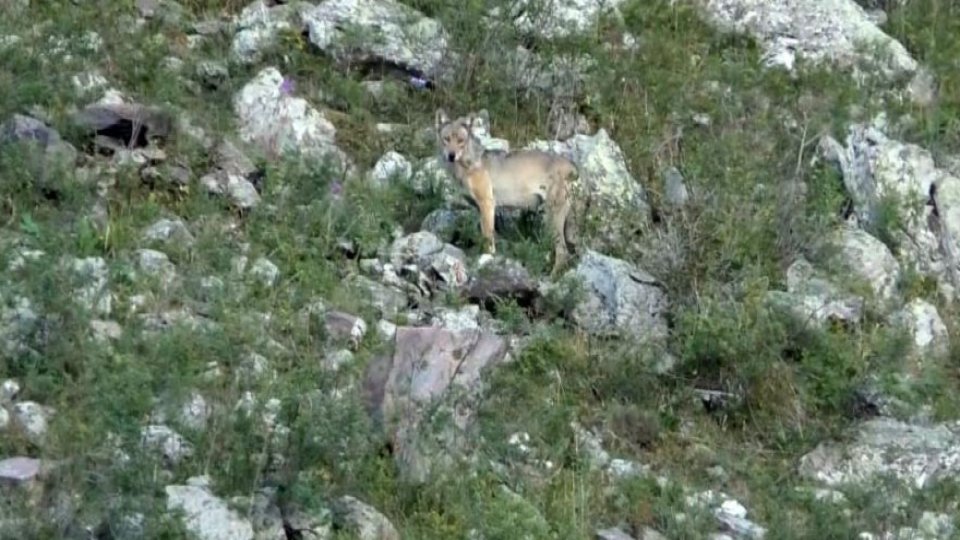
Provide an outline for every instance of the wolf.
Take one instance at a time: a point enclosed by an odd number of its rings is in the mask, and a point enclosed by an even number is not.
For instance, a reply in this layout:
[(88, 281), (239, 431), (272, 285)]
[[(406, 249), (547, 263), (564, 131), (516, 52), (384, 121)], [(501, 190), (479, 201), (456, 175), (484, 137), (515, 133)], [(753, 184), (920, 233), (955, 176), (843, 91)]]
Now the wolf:
[(485, 149), (472, 130), (477, 119), (487, 112), (481, 111), (451, 120), (443, 108), (435, 112), (435, 128), (441, 160), (447, 170), (465, 190), (480, 213), (481, 232), (485, 242), (484, 250), (491, 255), (496, 253), (494, 226), (495, 211), (498, 206), (508, 208), (538, 209), (545, 204), (544, 220), (554, 242), (554, 261), (551, 276), (555, 278), (570, 260), (568, 243), (575, 247), (578, 242), (572, 215), (572, 186), (580, 174), (577, 165), (566, 157), (538, 150), (521, 150), (509, 152)]

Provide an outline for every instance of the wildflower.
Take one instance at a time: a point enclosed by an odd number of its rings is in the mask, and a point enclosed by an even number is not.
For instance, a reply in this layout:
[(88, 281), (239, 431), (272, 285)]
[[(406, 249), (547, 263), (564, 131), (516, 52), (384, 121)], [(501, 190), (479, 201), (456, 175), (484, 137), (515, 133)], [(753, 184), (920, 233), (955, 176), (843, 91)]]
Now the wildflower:
[(292, 78), (284, 78), (280, 86), (280, 90), (281, 94), (288, 96), (293, 94), (295, 88), (295, 84)]

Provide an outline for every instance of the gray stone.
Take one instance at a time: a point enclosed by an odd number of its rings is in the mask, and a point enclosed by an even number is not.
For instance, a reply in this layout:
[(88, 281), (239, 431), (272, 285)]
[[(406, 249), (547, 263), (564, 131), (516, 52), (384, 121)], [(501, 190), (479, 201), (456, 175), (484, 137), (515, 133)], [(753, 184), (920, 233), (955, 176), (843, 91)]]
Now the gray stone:
[(271, 287), (275, 285), (280, 275), (280, 270), (271, 260), (261, 257), (254, 261), (247, 272), (266, 286)]
[[(763, 0), (699, 0), (700, 4), (709, 21), (722, 30), (748, 34), (758, 41), (764, 52), (763, 61), (765, 66), (778, 66), (792, 71), (798, 56), (815, 64), (831, 62), (836, 66), (854, 69), (862, 62), (871, 63), (882, 75), (891, 76), (915, 72), (917, 63), (900, 43), (879, 29), (870, 19), (864, 10), (852, 0), (782, 0), (776, 3)], [(866, 43), (878, 45), (882, 51), (877, 57), (863, 52), (860, 47)]]
[(226, 502), (210, 493), (208, 479), (195, 477), (188, 480), (188, 485), (170, 485), (165, 487), (168, 511), (182, 512), (186, 529), (199, 540), (254, 540), (253, 528), (249, 521), (243, 518), (235, 511), (229, 508)]
[[(346, 63), (383, 62), (399, 66), (413, 73), (434, 79), (443, 75), (444, 63), (450, 59), (447, 34), (440, 23), (395, 0), (325, 0), (304, 14), (310, 41), (337, 60)], [(363, 40), (357, 40), (356, 34), (363, 35)]]
[(770, 306), (783, 311), (795, 318), (798, 323), (815, 327), (827, 324), (831, 321), (858, 324), (863, 316), (864, 302), (862, 298), (844, 292), (838, 287), (826, 279), (804, 259), (798, 259), (787, 270), (787, 291), (768, 291), (767, 298)]
[(956, 477), (960, 472), (960, 422), (925, 425), (916, 425), (888, 418), (880, 417), (865, 422), (857, 429), (852, 441), (848, 443), (825, 441), (801, 459), (799, 469), (802, 476), (824, 483), (827, 487), (836, 487), (848, 484), (862, 484), (881, 477), (891, 477), (901, 482), (909, 489), (923, 489), (942, 479)]
[(16, 402), (12, 408), (12, 415), (14, 424), (18, 429), (22, 431), (30, 442), (37, 445), (42, 445), (46, 437), (48, 429), (48, 423), (54, 412), (52, 408), (41, 405), (31, 401)]
[(143, 237), (144, 241), (178, 245), (182, 247), (194, 244), (194, 238), (183, 220), (178, 218), (175, 219), (163, 218), (156, 221), (147, 228), (143, 233)]
[(341, 496), (334, 505), (335, 510), (334, 514), (335, 524), (350, 532), (359, 540), (400, 540), (401, 536), (387, 517), (371, 506), (351, 496)]
[(642, 342), (658, 341), (666, 337), (667, 329), (665, 317), (667, 309), (667, 299), (656, 279), (640, 269), (624, 261), (607, 256), (588, 249), (584, 252), (575, 268), (566, 274), (581, 280), (585, 288), (585, 299), (574, 308), (572, 318), (576, 324), (591, 335), (629, 337)]
[(353, 170), (352, 162), (336, 145), (336, 130), (333, 124), (303, 98), (297, 97), (284, 90), (285, 78), (275, 67), (265, 67), (237, 93), (233, 100), (233, 107), (238, 119), (240, 141), (256, 146), (268, 156), (275, 158), (285, 154), (296, 154), (302, 157), (323, 161), (329, 159), (331, 164), (341, 173)]
[(41, 461), (37, 459), (25, 457), (14, 457), (0, 460), (0, 484), (15, 485), (20, 485), (28, 483), (37, 478), (41, 471)]
[(191, 444), (185, 440), (177, 433), (168, 427), (163, 425), (148, 425), (141, 429), (141, 445), (147, 449), (159, 452), (160, 456), (170, 465), (174, 466), (178, 464), (183, 460), (193, 455), (193, 448)]
[(374, 184), (381, 187), (389, 185), (391, 181), (404, 182), (408, 182), (413, 174), (413, 169), (411, 164), (407, 158), (393, 150), (383, 155), (376, 163), (370, 173), (370, 177)]
[(200, 180), (201, 185), (211, 194), (224, 195), (232, 204), (241, 209), (246, 210), (251, 209), (259, 205), (261, 198), (255, 187), (245, 177), (218, 170), (203, 176)]

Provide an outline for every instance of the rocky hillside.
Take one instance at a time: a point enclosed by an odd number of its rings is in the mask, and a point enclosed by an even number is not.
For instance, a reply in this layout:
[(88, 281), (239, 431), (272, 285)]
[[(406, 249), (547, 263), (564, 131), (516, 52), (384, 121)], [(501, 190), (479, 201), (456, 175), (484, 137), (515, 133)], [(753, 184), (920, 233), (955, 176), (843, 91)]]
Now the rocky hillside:
[[(947, 0), (606, 0), (310, 0), (131, 0), (103, 2), (0, 0), (0, 537), (14, 539), (638, 539), (960, 539), (960, 329), (957, 325), (960, 260), (960, 5)], [(487, 148), (541, 148), (569, 156), (581, 169), (576, 197), (589, 199), (577, 255), (561, 277), (549, 279), (552, 252), (537, 210), (499, 212), (497, 256), (482, 255), (478, 217), (438, 164), (433, 117), (440, 106), (456, 116), (477, 113), (475, 133)]]

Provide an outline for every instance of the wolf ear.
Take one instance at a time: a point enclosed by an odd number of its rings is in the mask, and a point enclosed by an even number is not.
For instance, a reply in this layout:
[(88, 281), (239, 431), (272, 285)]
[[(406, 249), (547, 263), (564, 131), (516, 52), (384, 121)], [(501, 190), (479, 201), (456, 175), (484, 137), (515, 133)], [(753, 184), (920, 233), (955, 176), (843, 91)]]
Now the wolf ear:
[(445, 110), (440, 108), (435, 111), (435, 127), (438, 131), (441, 127), (449, 122), (449, 118)]

